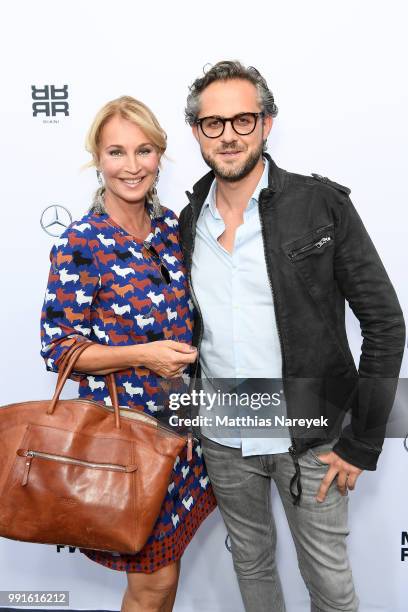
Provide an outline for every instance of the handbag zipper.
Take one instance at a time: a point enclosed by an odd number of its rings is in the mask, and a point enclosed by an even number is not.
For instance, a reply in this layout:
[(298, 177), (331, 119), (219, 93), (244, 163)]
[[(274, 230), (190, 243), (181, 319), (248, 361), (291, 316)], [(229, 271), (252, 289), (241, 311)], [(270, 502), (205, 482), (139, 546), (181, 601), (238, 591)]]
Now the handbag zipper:
[(28, 477), (32, 461), (34, 457), (74, 465), (79, 465), (90, 468), (97, 469), (104, 469), (114, 471), (119, 471), (129, 473), (138, 470), (137, 465), (123, 465), (104, 463), (91, 462), (70, 457), (26, 449), (17, 449), (17, 455), (26, 457), (25, 467), (22, 480), (22, 486), (26, 485), (28, 481)]
[(331, 236), (323, 236), (319, 241), (311, 243), (308, 244), (299, 249), (291, 251), (289, 254), (290, 259), (292, 259), (292, 260), (298, 255), (314, 248), (316, 248), (320, 249), (324, 244), (328, 242), (332, 239)]
[[(134, 420), (140, 420), (158, 429), (160, 429), (171, 435), (184, 440), (187, 446), (187, 461), (192, 461), (192, 455), (193, 441), (199, 442), (197, 438), (193, 436), (191, 432), (188, 432), (186, 436), (184, 436), (174, 431), (169, 427), (161, 423), (153, 417), (144, 413), (140, 413), (134, 410), (126, 408), (119, 408), (120, 412), (128, 411), (126, 415), (121, 415)], [(78, 398), (82, 401), (89, 402), (98, 406), (110, 412), (114, 411), (113, 407), (106, 406), (106, 405), (91, 399), (86, 399)]]

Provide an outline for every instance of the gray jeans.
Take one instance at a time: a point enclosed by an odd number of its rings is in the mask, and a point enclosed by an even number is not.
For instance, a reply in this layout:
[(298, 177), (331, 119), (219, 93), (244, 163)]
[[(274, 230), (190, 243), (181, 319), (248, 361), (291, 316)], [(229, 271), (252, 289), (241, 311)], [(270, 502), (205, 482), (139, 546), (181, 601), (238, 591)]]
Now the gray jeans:
[(357, 612), (359, 601), (355, 593), (347, 552), (346, 538), (349, 532), (347, 527), (348, 497), (340, 494), (334, 480), (323, 503), (314, 500), (321, 481), (327, 470), (327, 465), (319, 461), (317, 454), (330, 451), (335, 441), (310, 449), (298, 459), (301, 472), (302, 495), (300, 505), (294, 507), (288, 486), (294, 473), (294, 463), (289, 453), (243, 457), (240, 449), (225, 446), (202, 437), (202, 446), (209, 476), (230, 538), (233, 562), (246, 612), (282, 612), (286, 611), (280, 580), (275, 562), (276, 528), (271, 507), (270, 477), (274, 479), (281, 498), (291, 532), (296, 547), (299, 569), (310, 595), (312, 612)]

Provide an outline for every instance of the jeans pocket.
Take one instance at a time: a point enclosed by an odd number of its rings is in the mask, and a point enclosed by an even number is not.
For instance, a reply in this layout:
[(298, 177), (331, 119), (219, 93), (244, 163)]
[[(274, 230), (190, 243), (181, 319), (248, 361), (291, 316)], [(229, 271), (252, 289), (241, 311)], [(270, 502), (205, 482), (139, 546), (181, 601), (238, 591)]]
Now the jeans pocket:
[(318, 455), (323, 453), (330, 452), (331, 449), (316, 450), (308, 449), (307, 453), (312, 460), (318, 465), (321, 466), (328, 467), (328, 464), (325, 463), (319, 459)]
[(337, 438), (331, 441), (321, 444), (312, 448), (309, 448), (306, 454), (318, 465), (327, 467), (329, 465), (319, 459), (319, 455), (331, 452), (338, 439)]

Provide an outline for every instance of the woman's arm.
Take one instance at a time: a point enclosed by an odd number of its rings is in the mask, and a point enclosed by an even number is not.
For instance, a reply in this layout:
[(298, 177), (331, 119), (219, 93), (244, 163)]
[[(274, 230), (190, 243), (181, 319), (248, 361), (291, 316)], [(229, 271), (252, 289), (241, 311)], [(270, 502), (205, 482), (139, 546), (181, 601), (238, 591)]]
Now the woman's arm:
[[(73, 226), (68, 228), (57, 240), (50, 253), (50, 268), (41, 317), (41, 354), (49, 371), (58, 372), (66, 353), (72, 345), (78, 342), (82, 342), (91, 335), (91, 306), (99, 289), (101, 276), (96, 262), (83, 232)], [(75, 380), (80, 380), (82, 376), (74, 373), (70, 377)]]
[(102, 375), (139, 366), (148, 368), (164, 378), (170, 378), (176, 375), (180, 370), (196, 360), (197, 353), (195, 348), (187, 344), (170, 340), (165, 340), (133, 345), (113, 347), (100, 345), (95, 343), (82, 353), (75, 364), (75, 370), (89, 374)]

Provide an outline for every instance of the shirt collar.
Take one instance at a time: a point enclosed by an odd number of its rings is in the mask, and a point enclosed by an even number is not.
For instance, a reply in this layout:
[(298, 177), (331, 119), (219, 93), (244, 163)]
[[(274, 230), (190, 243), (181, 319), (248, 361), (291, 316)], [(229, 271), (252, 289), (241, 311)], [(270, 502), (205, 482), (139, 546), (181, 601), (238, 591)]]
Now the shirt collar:
[(269, 163), (267, 159), (263, 156), (264, 164), (264, 169), (261, 177), (248, 204), (248, 209), (258, 204), (260, 192), (264, 189), (268, 187)]
[[(248, 203), (246, 210), (250, 210), (258, 204), (260, 191), (268, 187), (269, 161), (263, 156), (264, 166), (262, 175)], [(200, 213), (200, 216), (204, 214), (204, 211), (208, 208), (215, 219), (222, 219), (216, 207), (216, 201), (215, 197), (216, 191), (216, 179), (214, 179), (211, 186)]]

